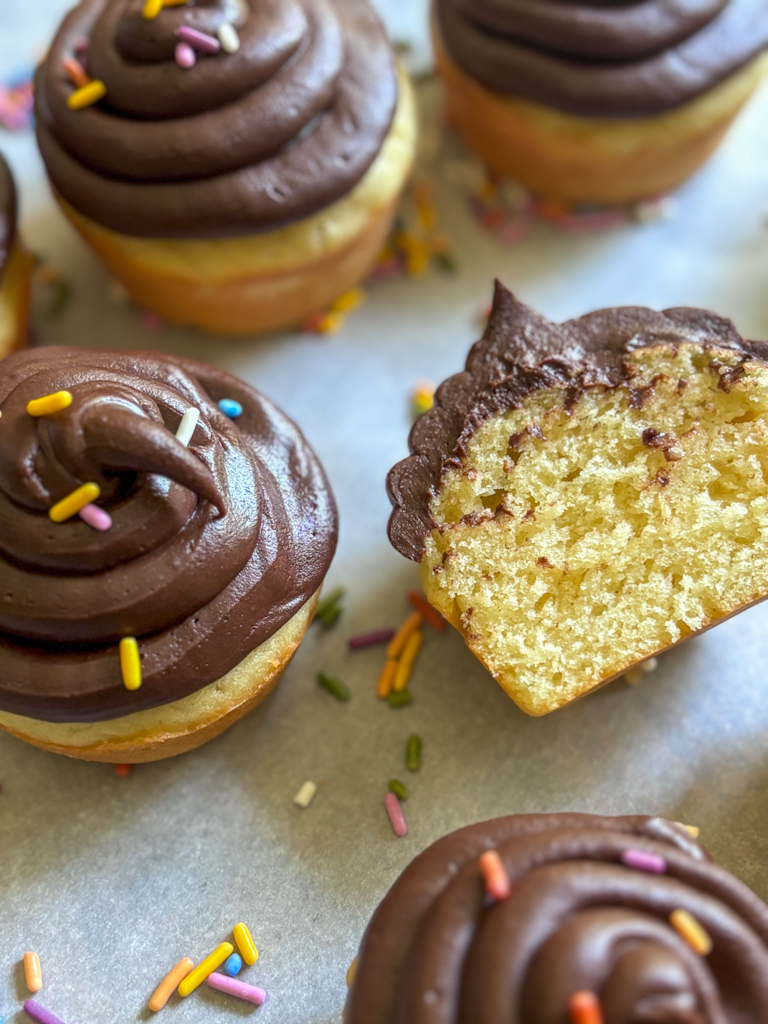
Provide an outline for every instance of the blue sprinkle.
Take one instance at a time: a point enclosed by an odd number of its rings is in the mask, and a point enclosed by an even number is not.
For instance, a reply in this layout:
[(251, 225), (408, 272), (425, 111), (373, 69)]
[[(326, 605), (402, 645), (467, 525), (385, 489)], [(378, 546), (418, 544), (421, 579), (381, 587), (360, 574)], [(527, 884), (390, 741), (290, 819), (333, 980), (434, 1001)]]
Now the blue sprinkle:
[(223, 399), (219, 401), (218, 406), (221, 412), (230, 419), (235, 419), (241, 416), (243, 411), (242, 405), (234, 399)]
[(225, 974), (230, 977), (234, 977), (239, 973), (242, 968), (242, 958), (236, 953), (232, 953), (226, 960), (224, 963), (223, 968)]

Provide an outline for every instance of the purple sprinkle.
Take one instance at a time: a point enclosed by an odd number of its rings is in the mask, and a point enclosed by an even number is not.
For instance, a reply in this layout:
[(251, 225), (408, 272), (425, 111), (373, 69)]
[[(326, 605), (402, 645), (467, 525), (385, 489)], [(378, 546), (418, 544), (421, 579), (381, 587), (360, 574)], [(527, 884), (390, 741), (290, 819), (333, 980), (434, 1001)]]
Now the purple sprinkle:
[(382, 629), (377, 631), (374, 631), (351, 638), (348, 642), (349, 649), (354, 650), (387, 643), (395, 636), (395, 629)]
[(624, 865), (637, 870), (658, 874), (664, 874), (667, 870), (667, 862), (663, 857), (637, 849), (628, 849), (622, 855), (621, 860)]
[(178, 65), (184, 69), (191, 69), (196, 63), (196, 55), (194, 50), (187, 43), (181, 42), (175, 46), (175, 59)]
[(64, 1024), (61, 1020), (49, 1011), (42, 1007), (34, 1000), (30, 999), (23, 1003), (23, 1009), (28, 1016), (39, 1024)]
[(112, 519), (108, 513), (94, 504), (87, 504), (79, 513), (80, 518), (88, 525), (94, 529), (102, 532), (110, 530), (112, 526)]
[(221, 44), (218, 39), (189, 26), (182, 26), (176, 32), (177, 36), (184, 42), (190, 45), (195, 49), (208, 54), (218, 54), (221, 50)]

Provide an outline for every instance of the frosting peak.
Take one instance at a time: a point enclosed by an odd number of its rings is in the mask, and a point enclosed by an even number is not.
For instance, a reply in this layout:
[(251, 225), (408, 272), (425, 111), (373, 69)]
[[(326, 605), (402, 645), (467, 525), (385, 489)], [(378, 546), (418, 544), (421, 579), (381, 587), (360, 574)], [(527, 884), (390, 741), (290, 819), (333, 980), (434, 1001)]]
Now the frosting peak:
[[(73, 207), (100, 224), (126, 234), (148, 237), (203, 238), (252, 234), (311, 215), (350, 192), (375, 160), (391, 125), (398, 98), (393, 54), (381, 24), (367, 0), (213, 0), (164, 9), (154, 21), (143, 18), (141, 0), (84, 0), (67, 16), (35, 81), (37, 137), (54, 186)], [(88, 38), (87, 73), (106, 84), (106, 97), (97, 106), (71, 111), (66, 104), (73, 88), (62, 68), (81, 38)], [(241, 43), (237, 52), (200, 55), (192, 68), (181, 68), (173, 58), (183, 25), (214, 38), (224, 24), (235, 26)]]
[[(0, 367), (0, 709), (52, 721), (94, 721), (111, 718), (178, 699), (221, 677), (289, 620), (320, 586), (336, 546), (336, 510), (323, 472), (298, 429), (259, 394), (232, 376), (192, 361), (142, 353), (107, 353), (53, 348), (16, 354)], [(56, 524), (47, 516), (51, 506), (89, 481), (100, 485), (99, 505), (111, 515), (112, 529), (99, 533), (76, 517)], [(126, 635), (140, 640), (144, 681), (139, 691), (129, 693), (122, 684), (117, 644)], [(28, 401), (65, 389), (73, 398), (70, 407), (48, 416), (29, 416)], [(175, 435), (183, 415), (192, 407), (201, 413), (188, 448)], [(245, 410), (235, 422), (217, 408), (223, 398), (235, 399)]]

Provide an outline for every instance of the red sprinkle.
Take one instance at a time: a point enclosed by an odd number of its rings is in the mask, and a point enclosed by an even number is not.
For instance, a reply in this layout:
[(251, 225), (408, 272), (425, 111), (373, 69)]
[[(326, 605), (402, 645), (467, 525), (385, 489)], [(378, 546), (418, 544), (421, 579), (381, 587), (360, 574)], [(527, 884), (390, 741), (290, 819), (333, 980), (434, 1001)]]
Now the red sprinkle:
[(603, 1024), (604, 1018), (598, 997), (594, 992), (583, 990), (573, 994), (569, 1001), (569, 1012), (571, 1024)]
[(129, 776), (132, 770), (132, 764), (115, 764), (114, 767), (115, 773), (118, 777), (125, 778)]
[(388, 643), (394, 637), (395, 633), (395, 629), (383, 629), (374, 631), (351, 638), (348, 642), (348, 647), (352, 650)]
[(435, 629), (440, 632), (445, 630), (445, 621), (429, 602), (416, 591), (410, 590), (407, 594), (408, 599), (414, 608), (421, 613), (425, 620)]
[(488, 895), (496, 901), (506, 900), (511, 894), (511, 883), (504, 863), (497, 850), (488, 850), (481, 855), (479, 859), (480, 868)]

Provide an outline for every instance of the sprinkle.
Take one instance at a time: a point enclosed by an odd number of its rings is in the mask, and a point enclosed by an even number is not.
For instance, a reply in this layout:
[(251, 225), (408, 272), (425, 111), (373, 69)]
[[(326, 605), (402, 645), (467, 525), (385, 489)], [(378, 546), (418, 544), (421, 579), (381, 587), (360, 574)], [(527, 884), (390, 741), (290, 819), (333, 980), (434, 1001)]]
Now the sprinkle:
[(143, 10), (143, 17), (148, 20), (153, 20), (159, 15), (162, 10), (164, 5), (163, 0), (146, 0)]
[(625, 866), (642, 871), (658, 874), (664, 874), (667, 870), (667, 862), (663, 857), (648, 852), (635, 849), (629, 849), (624, 851), (621, 857), (621, 861)]
[(417, 657), (423, 642), (423, 634), (421, 630), (416, 630), (409, 636), (398, 663), (392, 687), (394, 693), (399, 693), (406, 689)]
[(379, 699), (386, 699), (392, 694), (392, 686), (397, 669), (398, 663), (396, 659), (387, 659), (379, 678), (377, 685), (377, 695)]
[(233, 930), (234, 939), (240, 953), (246, 964), (250, 966), (258, 960), (259, 956), (258, 952), (248, 927), (242, 922), (236, 925)]
[(604, 1019), (598, 996), (593, 992), (584, 990), (574, 993), (569, 999), (569, 1011), (571, 1024), (603, 1024)]
[(348, 646), (351, 651), (387, 643), (394, 637), (395, 631), (392, 629), (383, 629), (374, 631), (351, 638), (348, 642)]
[(412, 734), (408, 741), (406, 749), (406, 764), (409, 771), (414, 772), (418, 771), (421, 763), (422, 741), (418, 734)]
[(398, 658), (402, 652), (408, 639), (412, 633), (422, 625), (423, 621), (423, 616), (418, 612), (413, 612), (403, 623), (397, 631), (387, 647), (387, 657), (392, 658)]
[(229, 956), (234, 950), (233, 944), (224, 941), (200, 964), (189, 973), (181, 982), (178, 987), (178, 992), (181, 997), (185, 997), (189, 995), (203, 983)]
[(225, 23), (218, 27), (217, 34), (218, 38), (224, 51), (229, 54), (234, 54), (240, 49), (240, 39), (234, 26), (229, 23)]
[(332, 311), (324, 314), (320, 317), (318, 324), (318, 332), (322, 334), (331, 334), (338, 333), (344, 325), (345, 321), (345, 317), (341, 314)]
[(207, 979), (209, 986), (214, 989), (259, 1006), (263, 1004), (266, 998), (265, 990), (217, 973), (211, 973)]
[(195, 49), (208, 54), (216, 54), (220, 52), (221, 48), (221, 44), (219, 40), (208, 34), (185, 25), (179, 28), (176, 33), (181, 40)]
[(186, 448), (192, 439), (200, 417), (200, 410), (195, 407), (191, 407), (184, 413), (176, 432), (176, 437)]
[(37, 993), (42, 987), (42, 977), (40, 960), (38, 954), (32, 951), (27, 951), (24, 955), (23, 961), (26, 986), (30, 993)]
[(64, 1024), (61, 1020), (52, 1013), (41, 1006), (34, 1000), (31, 999), (24, 1002), (23, 1009), (28, 1016), (38, 1024)]
[(301, 787), (294, 798), (294, 804), (304, 809), (308, 808), (316, 795), (317, 789), (317, 785), (311, 781), (306, 781)]
[(241, 971), (243, 964), (241, 956), (237, 953), (232, 953), (224, 963), (223, 970), (226, 975), (230, 977), (235, 977)]
[(409, 793), (407, 788), (403, 783), (396, 779), (391, 779), (389, 782), (389, 789), (400, 801), (404, 801), (408, 799)]
[(446, 623), (440, 614), (416, 591), (410, 590), (407, 594), (407, 598), (413, 606), (433, 628), (440, 632), (444, 631)]
[(352, 988), (356, 977), (359, 964), (359, 957), (356, 956), (352, 961), (347, 971), (345, 980), (348, 989)]
[(392, 707), (397, 708), (406, 706), (412, 702), (412, 696), (409, 690), (402, 690), (404, 691), (390, 693), (387, 698), (388, 702)]
[(101, 100), (106, 96), (107, 90), (105, 84), (99, 80), (92, 80), (88, 84), (77, 89), (68, 97), (67, 104), (70, 110), (80, 110), (95, 104)]
[(694, 916), (684, 909), (677, 909), (670, 914), (669, 921), (671, 925), (691, 947), (696, 953), (703, 957), (708, 956), (712, 950), (713, 944), (710, 936)]
[(91, 80), (81, 63), (76, 58), (65, 58), (63, 61), (63, 67), (71, 83), (77, 88), (81, 88), (89, 84)]
[(142, 310), (140, 318), (140, 322), (143, 329), (149, 332), (156, 333), (163, 330), (166, 325), (166, 321), (158, 314), (149, 310)]
[(439, 268), (446, 273), (452, 274), (458, 272), (459, 265), (454, 256), (448, 252), (438, 252), (433, 255), (434, 261)]
[(45, 311), (49, 317), (55, 318), (61, 315), (66, 308), (70, 301), (72, 296), (72, 287), (69, 281), (59, 278), (52, 283), (50, 300)]
[(224, 415), (231, 419), (237, 419), (242, 415), (243, 411), (242, 405), (234, 399), (225, 398), (218, 402), (218, 408)]
[(686, 830), (695, 840), (699, 839), (701, 831), (699, 827), (685, 824), (679, 822), (675, 822), (678, 826)]
[(125, 688), (131, 691), (138, 690), (142, 684), (142, 675), (139, 648), (136, 638), (128, 637), (121, 639), (119, 646), (119, 652), (122, 677)]
[(73, 396), (69, 391), (62, 390), (55, 393), (30, 401), (27, 406), (27, 413), (31, 416), (36, 417), (40, 417), (54, 414), (67, 408), (72, 404)]
[(78, 514), (83, 521), (94, 529), (103, 532), (110, 530), (113, 524), (111, 516), (104, 510), (93, 504), (89, 503), (82, 508)]
[(149, 1010), (157, 1012), (165, 1006), (173, 992), (181, 982), (194, 968), (194, 964), (191, 959), (185, 957), (177, 963), (173, 969), (167, 974), (156, 989), (149, 1001)]
[(325, 597), (320, 600), (315, 611), (315, 617), (325, 629), (329, 629), (337, 622), (341, 615), (343, 610), (340, 604), (345, 592), (343, 588), (338, 587)]
[(335, 677), (327, 673), (320, 671), (317, 675), (317, 680), (320, 686), (326, 690), (333, 696), (340, 701), (348, 701), (350, 698), (350, 691), (347, 685)]
[(388, 792), (383, 800), (395, 835), (399, 837), (403, 837), (408, 833), (407, 825), (403, 811), (397, 796), (393, 792)]
[(479, 864), (488, 896), (497, 901), (507, 900), (511, 892), (511, 884), (505, 864), (497, 850), (486, 850), (479, 858)]
[(61, 523), (77, 515), (86, 505), (95, 501), (100, 497), (101, 489), (97, 483), (86, 483), (66, 497), (51, 507), (48, 514), (51, 520), (56, 523)]
[(174, 52), (174, 57), (177, 65), (184, 69), (190, 69), (195, 66), (197, 60), (195, 50), (185, 42), (179, 42), (176, 46)]
[(413, 414), (416, 419), (433, 408), (434, 402), (435, 386), (428, 382), (422, 382), (415, 387), (412, 397)]
[(349, 314), (361, 307), (365, 304), (367, 296), (363, 289), (358, 287), (344, 293), (335, 300), (331, 306), (331, 310), (336, 313)]
[(116, 775), (121, 778), (127, 778), (131, 774), (132, 768), (132, 764), (114, 764), (114, 770)]

